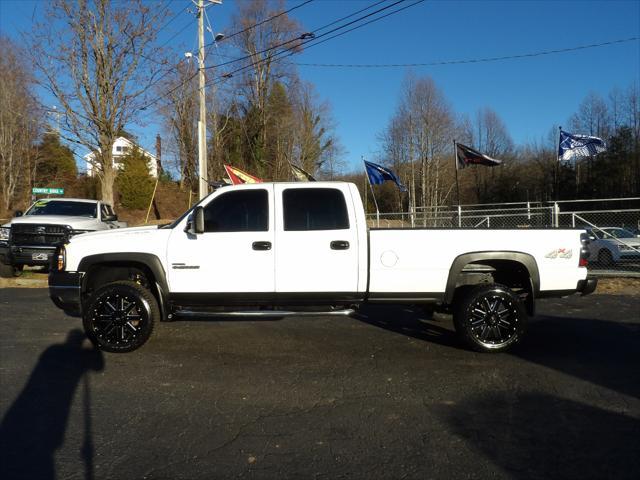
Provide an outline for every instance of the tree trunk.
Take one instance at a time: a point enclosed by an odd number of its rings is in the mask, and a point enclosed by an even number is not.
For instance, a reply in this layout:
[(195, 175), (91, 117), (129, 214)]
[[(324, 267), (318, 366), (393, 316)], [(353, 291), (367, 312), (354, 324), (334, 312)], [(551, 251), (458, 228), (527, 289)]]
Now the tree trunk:
[(101, 189), (100, 199), (104, 202), (114, 207), (114, 185), (117, 171), (113, 168), (113, 163), (111, 149), (109, 149), (109, 154), (103, 155), (102, 162), (103, 171), (99, 178), (100, 180), (100, 191)]

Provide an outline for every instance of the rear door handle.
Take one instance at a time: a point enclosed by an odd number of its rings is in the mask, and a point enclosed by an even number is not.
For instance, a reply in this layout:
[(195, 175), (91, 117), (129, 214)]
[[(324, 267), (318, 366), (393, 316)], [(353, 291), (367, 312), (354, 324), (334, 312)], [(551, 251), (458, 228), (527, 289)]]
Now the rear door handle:
[(349, 245), (350, 246), (348, 241), (336, 240), (335, 241), (331, 241), (330, 246), (331, 250), (345, 250), (349, 249)]
[(255, 250), (260, 250), (264, 251), (265, 250), (271, 250), (272, 246), (271, 242), (265, 241), (257, 241), (252, 243), (252, 249)]

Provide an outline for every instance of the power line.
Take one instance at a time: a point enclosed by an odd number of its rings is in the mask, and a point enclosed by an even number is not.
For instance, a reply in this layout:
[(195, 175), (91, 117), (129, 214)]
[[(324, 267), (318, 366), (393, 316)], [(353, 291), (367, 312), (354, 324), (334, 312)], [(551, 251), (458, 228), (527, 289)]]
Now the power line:
[[(239, 68), (231, 72), (222, 75), (206, 83), (205, 86), (210, 86), (231, 78), (234, 74), (265, 62), (267, 60), (272, 60), (284, 55), (289, 56), (294, 49), (340, 30), (395, 6), (408, 0), (398, 0), (391, 4), (369, 13), (347, 23), (332, 29), (318, 36), (302, 38), (309, 34), (304, 34), (299, 37), (289, 40), (264, 50), (253, 55), (256, 55), (277, 49), (287, 44), (294, 42), (301, 41), (300, 43), (280, 51), (268, 59), (261, 59)], [(174, 92), (192, 80), (197, 74), (197, 72), (166, 92), (141, 107), (142, 111), (154, 105)], [(386, 0), (381, 0), (374, 4), (339, 19), (333, 21), (314, 30), (319, 31), (374, 7)], [(346, 32), (351, 31), (423, 2), (426, 0), (419, 0), (411, 4), (371, 20), (365, 23), (350, 29)], [(205, 68), (209, 69), (222, 66), (251, 58), (250, 55)], [(311, 44), (310, 47), (341, 35), (342, 33), (322, 41)], [(167, 72), (150, 85), (150, 87), (156, 84), (162, 78), (168, 74)]]
[[(286, 57), (294, 54), (293, 49), (309, 44), (307, 49), (362, 27), (416, 5), (426, 0), (419, 0), (413, 3), (361, 24), (357, 25), (346, 31), (342, 32), (320, 41), (317, 40), (330, 34), (374, 15), (406, 1), (407, 0), (399, 0), (394, 3), (363, 16), (326, 32), (318, 36), (315, 36), (306, 41), (275, 53), (269, 60), (282, 60), (277, 58), (281, 56)], [(265, 62), (267, 59), (262, 59), (239, 68), (231, 72), (223, 74), (220, 78), (229, 78), (235, 74), (242, 71)], [(215, 79), (207, 83), (207, 85), (215, 84)], [(225, 64), (230, 63), (234, 62), (225, 62)], [(299, 38), (293, 40), (299, 40)]]
[(164, 25), (159, 29), (162, 30), (167, 27), (180, 15), (188, 9), (189, 5), (188, 3), (184, 8), (179, 11)]
[[(169, 42), (182, 33), (189, 27), (192, 25), (190, 20), (183, 28), (176, 32), (170, 37), (161, 44), (155, 47), (156, 51), (160, 49), (167, 45)], [(168, 27), (172, 22), (188, 9), (189, 5), (187, 5), (170, 18), (163, 26), (158, 29), (158, 31), (161, 31)], [(169, 63), (164, 61), (159, 61), (153, 58), (141, 53), (140, 56), (144, 59), (150, 61), (159, 65), (166, 65)], [(169, 4), (166, 5), (165, 11), (169, 9)]]
[(292, 62), (299, 66), (323, 67), (342, 68), (385, 68), (408, 67), (433, 66), (461, 64), (482, 63), (523, 58), (527, 58), (582, 50), (624, 43), (640, 40), (640, 37), (629, 37), (631, 38), (620, 39), (593, 44), (550, 50), (521, 54), (503, 56), (479, 58), (474, 59), (452, 60), (424, 63), (383, 64), (336, 64), (310, 63)]
[[(316, 43), (310, 42), (309, 48), (323, 43), (327, 41), (338, 37), (373, 23), (412, 7), (418, 4), (422, 3), (427, 0), (418, 0), (413, 3), (405, 6), (381, 16), (355, 26), (345, 31), (339, 33)], [(331, 31), (326, 33), (331, 33)], [(346, 26), (350, 24), (344, 25)]]
[[(285, 41), (279, 44), (272, 46), (260, 51), (234, 59), (215, 65), (210, 66), (205, 68), (210, 69), (217, 68), (241, 61), (250, 59), (258, 55), (279, 49), (284, 46), (296, 42), (301, 41), (303, 42), (283, 51), (287, 51), (301, 46), (328, 35), (360, 21), (397, 5), (407, 0), (398, 0), (391, 4), (369, 13), (347, 23), (334, 28), (320, 35), (315, 35), (315, 33), (347, 18), (354, 17), (355, 13), (337, 20), (294, 38)], [(426, 0), (420, 0), (415, 3), (419, 3)], [(364, 8), (363, 11), (372, 7)], [(282, 54), (280, 52), (275, 55)], [(378, 2), (376, 5), (383, 2)]]
[[(233, 33), (225, 36), (226, 37), (219, 41), (225, 41), (236, 36), (269, 22), (281, 16), (289, 13), (315, 0), (307, 0), (287, 10), (278, 13), (261, 21), (247, 27), (242, 30)], [(210, 46), (217, 42), (215, 41), (205, 45), (205, 48)]]

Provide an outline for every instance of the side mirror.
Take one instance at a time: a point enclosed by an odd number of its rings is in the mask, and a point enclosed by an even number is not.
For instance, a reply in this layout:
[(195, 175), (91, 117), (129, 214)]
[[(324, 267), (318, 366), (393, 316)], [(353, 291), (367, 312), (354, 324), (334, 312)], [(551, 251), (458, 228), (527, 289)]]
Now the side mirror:
[(105, 222), (110, 221), (116, 221), (118, 220), (118, 216), (114, 214), (115, 215), (103, 215), (102, 220), (103, 221)]
[(203, 207), (199, 206), (194, 209), (194, 210), (190, 216), (187, 223), (185, 230), (188, 233), (194, 235), (204, 233), (205, 230), (204, 225), (204, 211)]
[(19, 217), (23, 216), (23, 212), (20, 210), (16, 210), (14, 214), (14, 217)]
[(589, 240), (591, 241), (595, 241), (596, 239), (596, 237), (594, 235), (590, 234), (589, 236)]

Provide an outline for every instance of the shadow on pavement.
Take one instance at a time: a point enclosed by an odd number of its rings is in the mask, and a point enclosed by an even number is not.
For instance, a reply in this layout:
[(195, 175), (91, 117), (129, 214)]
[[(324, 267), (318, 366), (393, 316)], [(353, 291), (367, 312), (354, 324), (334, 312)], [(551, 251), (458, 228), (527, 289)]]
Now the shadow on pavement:
[(427, 315), (421, 315), (418, 307), (410, 308), (401, 306), (381, 305), (370, 305), (361, 307), (353, 317), (364, 323), (393, 332), (441, 345), (462, 349), (466, 349), (453, 330), (440, 326), (433, 320), (426, 321)]
[(80, 455), (85, 465), (85, 478), (93, 478), (93, 450), (91, 426), (91, 402), (87, 372), (92, 371), (101, 371), (104, 367), (103, 353), (93, 348), (89, 349), (83, 347), (85, 336), (80, 330), (74, 329), (69, 332), (65, 343), (50, 346), (42, 353), (25, 387), (6, 413), (0, 425), (0, 476), (4, 479), (55, 479), (54, 453), (63, 443), (70, 409), (76, 389), (82, 380), (83, 384), (84, 442)]
[(527, 394), (514, 396), (510, 391), (479, 396), (450, 407), (446, 407), (443, 416), (454, 432), (463, 439), (466, 446), (480, 452), (514, 478), (552, 478), (573, 479), (636, 478), (640, 469), (639, 441), (640, 435), (640, 420), (635, 418), (580, 403), (543, 394)]
[(529, 325), (526, 341), (511, 353), (513, 355), (533, 363), (544, 366), (636, 398), (640, 398), (640, 324), (624, 323), (592, 319), (549, 316), (537, 316)]
[[(640, 398), (640, 324), (590, 319), (540, 315), (530, 320), (526, 337), (522, 343), (506, 354), (515, 356), (536, 364), (544, 366), (636, 398)], [(468, 350), (452, 329), (444, 328), (431, 320), (427, 321), (419, 314), (419, 310), (392, 306), (371, 306), (362, 308), (354, 318), (360, 321), (386, 330), (429, 342), (459, 349)]]

